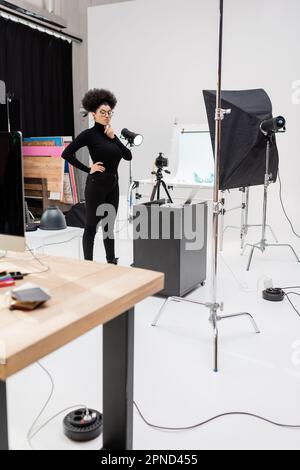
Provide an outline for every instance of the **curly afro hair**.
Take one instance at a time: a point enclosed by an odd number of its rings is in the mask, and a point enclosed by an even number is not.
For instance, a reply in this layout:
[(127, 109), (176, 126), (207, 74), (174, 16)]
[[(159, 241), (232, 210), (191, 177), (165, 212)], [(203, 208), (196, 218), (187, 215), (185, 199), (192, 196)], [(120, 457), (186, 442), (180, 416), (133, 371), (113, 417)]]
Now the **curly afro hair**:
[(113, 110), (117, 103), (117, 99), (113, 93), (107, 90), (103, 89), (92, 89), (87, 92), (84, 97), (82, 101), (83, 108), (88, 112), (96, 112), (99, 107), (104, 104), (109, 105)]

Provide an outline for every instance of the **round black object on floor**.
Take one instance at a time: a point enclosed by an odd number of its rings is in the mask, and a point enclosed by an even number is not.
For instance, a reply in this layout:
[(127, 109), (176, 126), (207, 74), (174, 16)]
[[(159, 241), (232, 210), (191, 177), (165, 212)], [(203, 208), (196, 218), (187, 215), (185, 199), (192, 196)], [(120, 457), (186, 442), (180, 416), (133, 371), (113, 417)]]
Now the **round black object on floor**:
[(102, 418), (102, 414), (95, 410), (87, 409), (83, 408), (74, 411), (70, 413), (64, 418), (63, 423), (64, 434), (70, 439), (74, 441), (81, 442), (86, 442), (92, 440), (96, 438), (101, 434), (103, 422)]
[(282, 289), (278, 288), (269, 288), (263, 291), (263, 299), (270, 301), (277, 302), (283, 301), (284, 297), (285, 297), (285, 293)]

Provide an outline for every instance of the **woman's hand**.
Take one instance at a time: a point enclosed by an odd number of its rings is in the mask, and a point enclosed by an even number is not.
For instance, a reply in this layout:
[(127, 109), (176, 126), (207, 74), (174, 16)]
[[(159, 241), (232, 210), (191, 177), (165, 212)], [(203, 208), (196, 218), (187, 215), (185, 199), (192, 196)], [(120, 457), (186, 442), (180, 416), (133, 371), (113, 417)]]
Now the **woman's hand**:
[(114, 131), (109, 124), (108, 124), (105, 129), (104, 133), (111, 139), (114, 139), (115, 138), (115, 134)]
[(99, 172), (104, 173), (106, 171), (105, 167), (104, 167), (102, 162), (98, 162), (94, 164), (93, 164), (91, 168), (90, 174), (95, 174), (93, 173)]

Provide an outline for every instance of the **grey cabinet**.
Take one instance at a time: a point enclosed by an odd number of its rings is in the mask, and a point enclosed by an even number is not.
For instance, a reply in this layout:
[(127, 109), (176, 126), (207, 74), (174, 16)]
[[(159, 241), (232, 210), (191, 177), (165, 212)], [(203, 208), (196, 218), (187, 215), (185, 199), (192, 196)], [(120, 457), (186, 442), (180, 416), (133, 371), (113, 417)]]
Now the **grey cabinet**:
[(163, 204), (159, 201), (143, 204), (134, 206), (134, 267), (163, 272), (165, 276), (165, 288), (159, 295), (172, 296), (183, 296), (205, 282), (206, 278), (207, 258), (207, 203), (193, 204), (184, 206), (171, 204)]

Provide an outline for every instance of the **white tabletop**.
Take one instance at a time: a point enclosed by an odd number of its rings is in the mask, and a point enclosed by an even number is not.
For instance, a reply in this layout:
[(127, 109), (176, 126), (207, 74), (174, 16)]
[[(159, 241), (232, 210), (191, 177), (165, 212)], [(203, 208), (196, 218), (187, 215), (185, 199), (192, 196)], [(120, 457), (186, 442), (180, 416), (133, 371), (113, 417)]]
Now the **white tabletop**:
[(70, 235), (77, 236), (75, 235), (80, 235), (82, 231), (83, 230), (77, 227), (67, 227), (66, 229), (62, 230), (44, 230), (38, 229), (37, 231), (31, 232), (26, 232), (26, 239), (30, 241), (33, 240), (46, 238), (55, 237), (66, 235), (68, 236)]
[[(199, 189), (213, 189), (213, 183), (199, 183), (191, 182), (183, 180), (175, 179), (166, 179), (162, 180), (168, 185), (166, 186), (172, 186), (178, 188)], [(155, 184), (155, 180), (151, 179), (145, 179), (141, 180), (136, 180), (137, 183), (147, 185), (153, 185)]]

